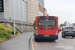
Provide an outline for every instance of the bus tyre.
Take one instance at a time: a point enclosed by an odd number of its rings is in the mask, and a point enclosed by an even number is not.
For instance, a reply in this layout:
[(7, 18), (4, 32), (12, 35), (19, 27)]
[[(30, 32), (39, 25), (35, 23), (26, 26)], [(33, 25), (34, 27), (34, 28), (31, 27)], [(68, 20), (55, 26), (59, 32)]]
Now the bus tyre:
[(34, 40), (37, 41), (36, 37)]
[(73, 39), (73, 36), (72, 37)]
[(51, 40), (54, 41), (58, 39), (56, 39)]

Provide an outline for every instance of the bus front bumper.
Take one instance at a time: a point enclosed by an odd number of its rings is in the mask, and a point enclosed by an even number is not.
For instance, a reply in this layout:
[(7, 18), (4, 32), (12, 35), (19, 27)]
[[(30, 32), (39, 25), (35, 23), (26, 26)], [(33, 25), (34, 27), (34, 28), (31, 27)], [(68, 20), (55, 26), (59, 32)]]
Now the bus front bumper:
[(34, 38), (37, 39), (58, 39), (58, 34), (57, 36), (55, 35), (34, 35)]

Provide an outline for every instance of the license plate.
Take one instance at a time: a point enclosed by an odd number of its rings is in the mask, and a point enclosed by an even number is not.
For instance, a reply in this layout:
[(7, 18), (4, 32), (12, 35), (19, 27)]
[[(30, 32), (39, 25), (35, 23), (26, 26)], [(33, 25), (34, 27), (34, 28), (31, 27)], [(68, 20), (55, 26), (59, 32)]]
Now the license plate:
[(44, 37), (49, 37), (49, 35), (44, 35)]
[(72, 31), (68, 31), (68, 33), (72, 33)]

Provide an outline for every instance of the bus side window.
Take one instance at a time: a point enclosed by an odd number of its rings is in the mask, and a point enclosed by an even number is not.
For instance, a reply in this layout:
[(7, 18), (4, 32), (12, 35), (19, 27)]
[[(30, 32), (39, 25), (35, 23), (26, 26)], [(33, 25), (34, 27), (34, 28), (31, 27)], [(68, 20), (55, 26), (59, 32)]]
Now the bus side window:
[(35, 22), (37, 21), (34, 21), (34, 24), (33, 25), (35, 30)]

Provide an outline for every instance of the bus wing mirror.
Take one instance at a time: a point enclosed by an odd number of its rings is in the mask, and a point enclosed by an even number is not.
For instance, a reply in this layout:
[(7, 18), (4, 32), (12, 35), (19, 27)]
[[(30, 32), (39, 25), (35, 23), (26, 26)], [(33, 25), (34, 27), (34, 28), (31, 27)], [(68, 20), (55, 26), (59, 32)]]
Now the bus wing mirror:
[(35, 20), (33, 25), (34, 27), (35, 30)]

